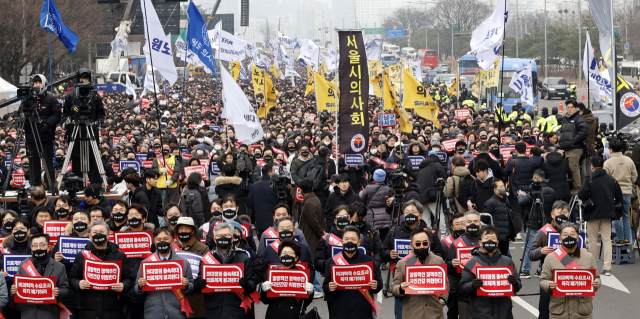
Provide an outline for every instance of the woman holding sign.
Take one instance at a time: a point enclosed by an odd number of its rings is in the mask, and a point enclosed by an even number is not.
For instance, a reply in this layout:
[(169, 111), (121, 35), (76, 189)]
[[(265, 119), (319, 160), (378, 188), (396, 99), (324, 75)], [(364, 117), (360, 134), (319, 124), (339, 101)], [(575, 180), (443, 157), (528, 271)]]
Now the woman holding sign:
[[(600, 286), (600, 275), (597, 271), (596, 261), (591, 253), (578, 247), (579, 233), (578, 226), (573, 223), (565, 222), (558, 229), (562, 246), (546, 256), (542, 270), (540, 281), (540, 287), (553, 295), (549, 304), (549, 318), (582, 318), (586, 319), (593, 318), (593, 310), (592, 297)], [(561, 279), (564, 277), (571, 277), (571, 279)]]
[[(300, 297), (269, 297), (269, 292), (273, 286), (273, 282), (266, 280), (261, 285), (261, 301), (265, 304), (269, 304), (266, 314), (265, 319), (298, 319), (303, 312), (302, 309), (307, 307), (311, 303), (314, 292), (312, 283), (308, 281), (304, 283), (304, 290), (309, 294), (308, 298)], [(293, 240), (284, 240), (279, 247), (279, 254), (281, 263), (272, 269), (285, 270), (297, 270), (296, 263), (300, 262), (301, 253), (301, 249), (299, 244)]]
[[(4, 255), (22, 255), (19, 260), (22, 261), (26, 255), (31, 255), (31, 248), (30, 225), (29, 221), (23, 217), (18, 217), (13, 221), (12, 234), (4, 239), (2, 245), (2, 250), (0, 253), (0, 260), (3, 260), (2, 273), (5, 278), (10, 276), (9, 272), (14, 275), (17, 270), (17, 266), (4, 265)], [(16, 317), (20, 315), (20, 309), (14, 302), (13, 298), (9, 298), (8, 306), (2, 310), (5, 316), (9, 318), (12, 316)], [(9, 290), (13, 285), (13, 281), (9, 281), (7, 285)]]

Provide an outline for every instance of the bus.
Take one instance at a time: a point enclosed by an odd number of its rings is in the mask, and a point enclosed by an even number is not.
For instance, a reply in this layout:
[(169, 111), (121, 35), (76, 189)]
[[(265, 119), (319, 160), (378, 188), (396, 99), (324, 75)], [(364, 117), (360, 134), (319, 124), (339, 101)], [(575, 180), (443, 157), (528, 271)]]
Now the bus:
[(640, 82), (640, 62), (620, 62), (618, 65), (618, 74), (626, 81), (631, 84), (635, 87), (637, 82)]
[(398, 60), (396, 56), (395, 55), (385, 54), (381, 54), (381, 57), (382, 63), (384, 67), (393, 65), (397, 64)]
[(458, 59), (459, 64), (458, 65), (460, 74), (461, 73), (466, 69), (469, 68), (478, 68), (479, 66), (476, 60), (474, 55), (464, 55)]
[(422, 60), (421, 65), (423, 69), (423, 72), (427, 68), (434, 68), (438, 66), (438, 58), (437, 51), (433, 50), (425, 49), (420, 49), (418, 52), (418, 57)]
[(255, 44), (255, 49), (262, 49), (264, 48), (264, 44), (262, 42), (256, 41)]
[(393, 44), (387, 43), (383, 43), (382, 48), (382, 53), (389, 54), (395, 54), (395, 55), (399, 54), (400, 50), (399, 46)]
[[(513, 74), (519, 69), (530, 63), (532, 64), (532, 77), (531, 81), (533, 89), (534, 100), (533, 105), (529, 105), (525, 102), (522, 102), (522, 106), (526, 109), (527, 112), (534, 111), (539, 99), (538, 94), (538, 70), (536, 60), (530, 59), (504, 58), (504, 69), (502, 69), (502, 79), (499, 78), (498, 85), (497, 87), (487, 89), (488, 99), (488, 104), (495, 108), (497, 103), (502, 102), (505, 111), (509, 113), (514, 105), (518, 102), (521, 102), (520, 94), (511, 88), (509, 86)], [(499, 63), (498, 65), (499, 71), (502, 67), (503, 59), (499, 59)], [(502, 87), (502, 92), (501, 94), (500, 87)]]

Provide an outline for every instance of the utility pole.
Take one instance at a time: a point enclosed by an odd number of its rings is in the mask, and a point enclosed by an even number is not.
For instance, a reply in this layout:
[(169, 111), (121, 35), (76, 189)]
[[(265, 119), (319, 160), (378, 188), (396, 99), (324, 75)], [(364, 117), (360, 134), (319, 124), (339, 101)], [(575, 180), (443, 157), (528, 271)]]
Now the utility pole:
[[(581, 23), (581, 0), (578, 0), (578, 6), (579, 26), (578, 30), (579, 34), (579, 42), (578, 53), (579, 63), (578, 67), (579, 73), (579, 85), (582, 86), (582, 56), (581, 52), (582, 48), (581, 43), (581, 34), (582, 30)], [(588, 100), (586, 104), (589, 104)]]
[[(518, 0), (516, 0), (516, 40), (516, 58), (519, 58), (519, 40), (518, 38), (519, 34), (518, 30), (519, 26), (519, 13), (518, 4)], [(506, 30), (505, 31), (506, 33)]]
[(454, 64), (453, 66), (454, 60), (454, 31), (453, 33), (454, 27), (453, 29), (454, 25), (452, 22), (451, 27), (451, 70), (453, 73)]
[(544, 25), (544, 32), (545, 52), (545, 79), (548, 78), (548, 67), (547, 48), (547, 11), (546, 4), (547, 6), (547, 1), (545, 0), (544, 3), (544, 10), (545, 14)]

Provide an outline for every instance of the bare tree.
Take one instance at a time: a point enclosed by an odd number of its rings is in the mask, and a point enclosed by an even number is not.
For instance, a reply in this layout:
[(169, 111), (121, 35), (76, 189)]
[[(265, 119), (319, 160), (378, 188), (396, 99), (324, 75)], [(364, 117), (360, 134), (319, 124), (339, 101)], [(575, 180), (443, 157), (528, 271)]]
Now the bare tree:
[(440, 28), (451, 28), (451, 25), (458, 25), (460, 31), (465, 31), (473, 30), (476, 27), (491, 14), (493, 8), (491, 8), (485, 3), (474, 0), (450, 0), (448, 1), (440, 1), (432, 13), (436, 25)]
[(275, 36), (277, 31), (274, 26), (272, 26), (269, 22), (268, 18), (265, 18), (265, 22), (264, 24), (259, 30), (260, 33), (263, 37), (265, 45), (269, 42), (272, 36)]
[(431, 27), (432, 23), (432, 19), (426, 11), (418, 9), (414, 7), (406, 7), (395, 10), (391, 16), (389, 16), (384, 20), (383, 25), (385, 27), (389, 27), (398, 26), (402, 27), (406, 29), (416, 30), (423, 29), (427, 26)]

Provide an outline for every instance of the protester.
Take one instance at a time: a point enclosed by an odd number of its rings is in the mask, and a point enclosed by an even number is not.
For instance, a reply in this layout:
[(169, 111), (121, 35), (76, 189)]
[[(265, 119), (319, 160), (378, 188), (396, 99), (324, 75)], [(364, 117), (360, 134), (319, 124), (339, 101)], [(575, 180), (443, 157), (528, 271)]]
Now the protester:
[(499, 242), (499, 248), (502, 255), (507, 256), (509, 251), (509, 241), (513, 241), (517, 232), (515, 222), (515, 215), (511, 208), (509, 197), (506, 193), (507, 189), (502, 181), (495, 181), (491, 184), (494, 194), (485, 204), (483, 212), (492, 215), (493, 224), (498, 230), (500, 235)]
[(633, 186), (639, 176), (632, 160), (623, 154), (623, 146), (622, 142), (614, 138), (609, 141), (609, 150), (611, 154), (610, 158), (604, 162), (604, 169), (606, 173), (614, 177), (619, 185), (622, 192), (622, 216), (621, 220), (614, 220), (616, 235), (615, 244), (629, 244), (634, 245), (634, 236), (631, 235), (630, 217), (629, 219), (631, 198)]
[(345, 174), (341, 174), (339, 179), (338, 186), (334, 187), (334, 190), (332, 194), (330, 194), (323, 209), (323, 213), (325, 217), (326, 229), (330, 229), (334, 227), (334, 222), (331, 214), (335, 208), (341, 205), (351, 205), (357, 202), (361, 202), (359, 195), (351, 188), (349, 176)]
[(271, 216), (274, 208), (279, 202), (277, 193), (275, 189), (271, 187), (271, 175), (274, 174), (273, 169), (273, 164), (267, 164), (261, 168), (262, 176), (261, 180), (255, 182), (250, 188), (247, 199), (247, 207), (251, 210), (255, 220), (259, 236), (272, 224), (272, 220)]
[(574, 186), (571, 191), (572, 195), (576, 194), (580, 187), (582, 179), (580, 174), (579, 161), (583, 151), (583, 142), (587, 139), (589, 128), (588, 124), (584, 117), (578, 111), (578, 106), (575, 100), (570, 99), (565, 102), (567, 110), (565, 115), (562, 120), (562, 126), (560, 130), (558, 142), (560, 148), (564, 150), (564, 154), (569, 163), (570, 168), (574, 181)]
[[(268, 244), (266, 239), (277, 239), (278, 237), (277, 223), (281, 218), (286, 217), (292, 218), (288, 206), (284, 204), (279, 204), (273, 207), (272, 222), (272, 226), (266, 230), (261, 234), (260, 239), (259, 245), (257, 250), (258, 254), (258, 257), (262, 257), (266, 248), (267, 248)], [(298, 241), (303, 244), (307, 245), (306, 237), (303, 231), (298, 228), (294, 228), (294, 238), (298, 237)], [(253, 244), (253, 241), (250, 242)]]

